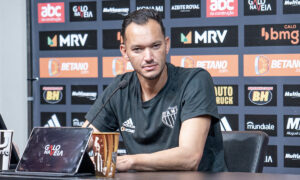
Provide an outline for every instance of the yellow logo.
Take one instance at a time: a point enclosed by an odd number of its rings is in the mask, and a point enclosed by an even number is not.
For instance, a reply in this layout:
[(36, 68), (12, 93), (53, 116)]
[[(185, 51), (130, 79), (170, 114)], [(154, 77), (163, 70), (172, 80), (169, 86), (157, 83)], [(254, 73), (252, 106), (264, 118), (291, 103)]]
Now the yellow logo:
[(195, 67), (194, 60), (192, 57), (183, 57), (181, 60), (181, 67), (190, 68), (194, 68)]
[(269, 59), (267, 57), (260, 55), (258, 56), (256, 56), (255, 61), (255, 71), (257, 75), (261, 75), (267, 73), (269, 70)]
[(60, 72), (61, 66), (58, 60), (54, 59), (50, 59), (48, 62), (48, 68), (49, 76), (58, 76)]

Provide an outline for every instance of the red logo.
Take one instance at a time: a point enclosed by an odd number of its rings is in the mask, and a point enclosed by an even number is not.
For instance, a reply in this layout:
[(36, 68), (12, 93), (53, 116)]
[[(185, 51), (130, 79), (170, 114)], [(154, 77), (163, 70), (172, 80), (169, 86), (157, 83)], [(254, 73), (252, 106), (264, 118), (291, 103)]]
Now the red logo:
[(207, 0), (207, 17), (231, 17), (238, 16), (238, 0)]
[(47, 144), (49, 145), (46, 145), (44, 149), (44, 153), (45, 155), (56, 156), (63, 156), (63, 151), (61, 147), (61, 145), (53, 145)]
[(38, 3), (38, 23), (64, 23), (65, 21), (65, 17), (64, 2), (58, 2), (56, 3)]

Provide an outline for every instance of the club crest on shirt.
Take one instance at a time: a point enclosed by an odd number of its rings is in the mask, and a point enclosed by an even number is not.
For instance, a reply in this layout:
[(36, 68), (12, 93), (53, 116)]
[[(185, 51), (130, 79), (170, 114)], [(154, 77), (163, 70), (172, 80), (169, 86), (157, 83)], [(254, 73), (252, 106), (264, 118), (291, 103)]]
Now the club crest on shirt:
[(173, 106), (175, 107), (169, 107), (166, 111), (162, 112), (162, 122), (167, 126), (171, 128), (173, 128), (175, 123), (177, 113), (178, 109), (177, 106)]

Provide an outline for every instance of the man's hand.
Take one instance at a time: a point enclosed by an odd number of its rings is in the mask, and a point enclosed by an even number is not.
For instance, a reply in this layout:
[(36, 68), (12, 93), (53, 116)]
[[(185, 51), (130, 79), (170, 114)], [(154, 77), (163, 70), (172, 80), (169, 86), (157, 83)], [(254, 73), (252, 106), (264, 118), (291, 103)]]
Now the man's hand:
[[(91, 151), (93, 146), (93, 140), (94, 139), (90, 138), (87, 149), (87, 152)], [(95, 128), (91, 123), (89, 127), (93, 129), (93, 132), (99, 132), (99, 130)], [(89, 122), (87, 119), (82, 126), (82, 127), (86, 128), (84, 127), (88, 127), (86, 126), (90, 123)]]
[(123, 172), (121, 171), (127, 171), (131, 169), (132, 169), (133, 162), (134, 160), (134, 156), (132, 155), (125, 155), (121, 156), (118, 156), (117, 159), (117, 166), (116, 164), (117, 171)]

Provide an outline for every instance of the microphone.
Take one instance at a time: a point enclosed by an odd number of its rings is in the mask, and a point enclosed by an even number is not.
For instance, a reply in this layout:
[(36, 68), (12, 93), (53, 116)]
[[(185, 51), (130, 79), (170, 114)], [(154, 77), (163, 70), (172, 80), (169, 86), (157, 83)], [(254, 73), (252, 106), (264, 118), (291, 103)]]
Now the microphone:
[(96, 115), (94, 117), (88, 124), (86, 127), (88, 128), (90, 125), (96, 118), (103, 109), (105, 106), (116, 92), (120, 89), (122, 89), (126, 87), (127, 87), (128, 83), (128, 81), (124, 79), (125, 80), (123, 80), (119, 83), (117, 88), (113, 91), (109, 97), (105, 102), (100, 108)]

